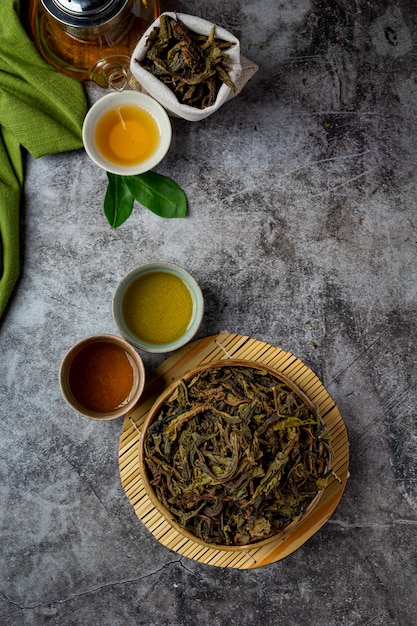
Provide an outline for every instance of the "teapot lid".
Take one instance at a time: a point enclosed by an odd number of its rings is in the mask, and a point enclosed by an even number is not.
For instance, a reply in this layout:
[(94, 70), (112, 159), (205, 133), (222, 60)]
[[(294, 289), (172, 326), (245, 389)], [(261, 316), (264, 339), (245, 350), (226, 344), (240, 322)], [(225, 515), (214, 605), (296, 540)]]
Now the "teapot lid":
[(125, 7), (129, 0), (41, 0), (42, 4), (49, 13), (60, 22), (66, 25), (85, 28), (86, 27), (102, 25), (116, 17)]

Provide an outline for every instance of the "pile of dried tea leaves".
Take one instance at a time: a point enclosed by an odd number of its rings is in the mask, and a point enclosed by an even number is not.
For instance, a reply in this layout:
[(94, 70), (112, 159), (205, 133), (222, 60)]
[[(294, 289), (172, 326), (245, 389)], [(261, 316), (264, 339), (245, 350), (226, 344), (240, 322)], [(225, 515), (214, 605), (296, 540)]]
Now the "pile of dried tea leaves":
[(222, 41), (215, 38), (215, 24), (208, 36), (201, 35), (191, 31), (178, 17), (174, 19), (162, 13), (159, 26), (154, 27), (147, 40), (148, 50), (143, 60), (138, 61), (142, 67), (154, 75), (170, 88), (175, 94), (180, 103), (203, 109), (214, 104), (220, 87), (224, 82), (234, 93), (235, 87), (229, 76), (230, 69), (228, 62), (229, 56), (225, 50), (235, 44), (227, 41)]
[(329, 434), (319, 415), (314, 413), (292, 389), (266, 371), (250, 367), (224, 366), (204, 370), (189, 380), (181, 380), (174, 392), (164, 403), (145, 433), (144, 458), (147, 476), (159, 500), (174, 516), (180, 526), (205, 542), (230, 546), (250, 544), (275, 535), (303, 513), (319, 491), (325, 487), (330, 474), (331, 446)]

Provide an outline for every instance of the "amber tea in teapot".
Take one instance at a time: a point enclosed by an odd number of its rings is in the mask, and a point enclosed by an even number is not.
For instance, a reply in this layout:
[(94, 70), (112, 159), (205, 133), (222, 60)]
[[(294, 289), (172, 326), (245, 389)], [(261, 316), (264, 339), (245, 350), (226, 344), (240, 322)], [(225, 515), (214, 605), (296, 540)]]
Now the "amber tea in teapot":
[(133, 50), (144, 31), (160, 14), (159, 0), (143, 0), (31, 0), (29, 7), (29, 32), (41, 55), (55, 68), (81, 81), (92, 80), (102, 87), (112, 87), (117, 90), (123, 89), (128, 85), (130, 57)]

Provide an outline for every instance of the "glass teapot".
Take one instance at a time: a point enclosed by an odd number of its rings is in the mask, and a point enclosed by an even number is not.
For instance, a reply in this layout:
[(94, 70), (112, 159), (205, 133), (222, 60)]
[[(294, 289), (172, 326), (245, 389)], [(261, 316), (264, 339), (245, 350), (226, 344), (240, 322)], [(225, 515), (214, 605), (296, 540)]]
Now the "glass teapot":
[(131, 53), (145, 30), (160, 14), (159, 0), (30, 0), (29, 9), (29, 33), (40, 53), (46, 61), (59, 70), (82, 81), (92, 80), (104, 88), (110, 87), (119, 91), (123, 90), (129, 82), (129, 67)]

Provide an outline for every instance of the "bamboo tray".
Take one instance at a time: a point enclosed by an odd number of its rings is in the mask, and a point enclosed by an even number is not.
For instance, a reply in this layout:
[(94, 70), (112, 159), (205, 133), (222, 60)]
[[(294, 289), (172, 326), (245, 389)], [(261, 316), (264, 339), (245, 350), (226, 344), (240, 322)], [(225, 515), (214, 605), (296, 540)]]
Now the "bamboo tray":
[[(250, 337), (227, 333), (223, 333), (195, 341), (173, 354), (157, 368), (147, 382), (140, 403), (133, 412), (125, 418), (119, 446), (119, 466), (122, 486), (138, 517), (155, 537), (166, 547), (182, 555), (200, 562), (214, 566), (241, 569), (250, 569), (268, 565), (293, 553), (318, 531), (331, 517), (341, 498), (348, 478), (349, 448), (346, 429), (337, 407), (316, 375), (303, 363), (292, 354)], [(141, 428), (151, 407), (159, 395), (168, 385), (188, 371), (202, 364), (229, 359), (251, 360), (270, 367), (284, 374), (298, 386), (317, 407), (331, 435), (334, 456), (332, 466), (335, 476), (331, 477), (316, 507), (296, 525), (266, 545), (258, 547), (248, 547), (246, 551), (232, 552), (216, 547), (207, 548), (189, 539), (176, 529), (156, 510), (144, 489), (139, 462), (139, 445)]]

